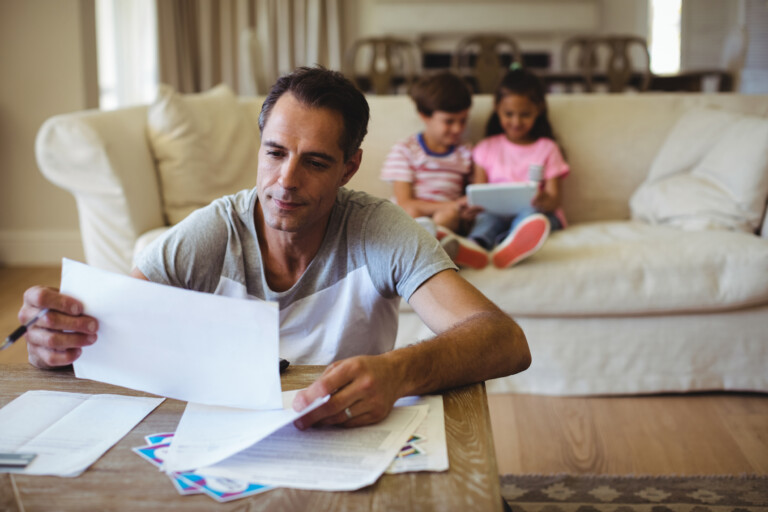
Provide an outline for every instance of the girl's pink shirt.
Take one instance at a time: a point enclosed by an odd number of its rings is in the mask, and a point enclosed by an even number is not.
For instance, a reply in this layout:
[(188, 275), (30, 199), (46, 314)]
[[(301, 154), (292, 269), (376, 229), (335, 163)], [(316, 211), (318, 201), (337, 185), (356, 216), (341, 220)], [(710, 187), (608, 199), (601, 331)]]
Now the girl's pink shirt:
[(473, 150), (473, 160), (486, 171), (489, 183), (525, 182), (529, 180), (529, 168), (531, 164), (543, 165), (543, 179), (549, 179), (557, 177), (564, 177), (571, 171), (556, 143), (551, 139), (542, 137), (531, 144), (525, 145), (516, 144), (508, 140), (504, 134), (499, 134), (480, 141)]
[[(508, 140), (504, 133), (481, 140), (473, 149), (473, 160), (486, 171), (488, 183), (516, 183), (529, 181), (529, 166), (535, 164), (543, 166), (543, 176), (544, 180), (558, 177), (562, 178), (568, 175), (570, 171), (570, 167), (565, 161), (557, 145), (553, 140), (543, 137), (528, 145), (516, 144)], [(558, 209), (555, 213), (565, 225), (565, 217), (562, 209)]]

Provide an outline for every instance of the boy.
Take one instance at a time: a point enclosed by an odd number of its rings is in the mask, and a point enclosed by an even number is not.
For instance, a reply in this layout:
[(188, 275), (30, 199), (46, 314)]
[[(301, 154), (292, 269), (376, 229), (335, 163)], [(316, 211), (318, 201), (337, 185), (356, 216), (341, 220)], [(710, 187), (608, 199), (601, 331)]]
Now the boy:
[(470, 90), (461, 78), (451, 72), (441, 72), (421, 79), (413, 87), (410, 94), (415, 104), (420, 118), (424, 124), (424, 131), (410, 136), (396, 144), (387, 156), (381, 174), (383, 180), (392, 182), (395, 202), (440, 240), (445, 250), (458, 265), (479, 269), (488, 265), (488, 253), (472, 241), (457, 235), (467, 232), (478, 210), (468, 206), (464, 192), (465, 186), (474, 179), (471, 155), (471, 148), (461, 140), (467, 121), (472, 100)]

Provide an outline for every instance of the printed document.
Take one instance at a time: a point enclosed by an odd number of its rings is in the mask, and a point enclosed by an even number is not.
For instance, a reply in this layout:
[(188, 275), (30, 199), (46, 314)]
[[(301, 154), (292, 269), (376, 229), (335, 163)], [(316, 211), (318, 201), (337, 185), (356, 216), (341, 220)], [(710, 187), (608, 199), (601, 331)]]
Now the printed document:
[(355, 490), (374, 483), (384, 472), (404, 444), (426, 416), (428, 406), (395, 407), (386, 419), (377, 424), (355, 428), (329, 427), (311, 428), (301, 432), (290, 423), (250, 447), (212, 466), (200, 468), (196, 471), (202, 475), (244, 480), (265, 485), (327, 491), (346, 491)]
[(444, 419), (443, 397), (439, 395), (426, 395), (400, 398), (394, 406), (428, 405), (429, 409), (425, 419), (417, 428), (413, 436), (406, 444), (387, 470), (387, 474), (422, 471), (444, 471), (449, 469), (446, 437)]
[(0, 452), (23, 453), (32, 453), (37, 455), (25, 469), (0, 471), (36, 475), (49, 475), (75, 477), (82, 473), (162, 402), (163, 398), (137, 397), (107, 394), (94, 395), (40, 390), (26, 392), (0, 409)]
[(164, 459), (163, 470), (170, 472), (191, 470), (216, 463), (252, 445), (328, 401), (330, 395), (318, 399), (300, 412), (292, 410), (292, 402), (298, 390), (282, 393), (283, 408), (272, 410), (249, 410), (188, 403)]
[(197, 403), (251, 409), (281, 409), (281, 390), (278, 366), (279, 316), (277, 304), (263, 301), (236, 299), (161, 285), (109, 272), (65, 259), (62, 268), (61, 292), (76, 298), (84, 303), (86, 313), (99, 321), (98, 341), (84, 348), (81, 357), (74, 362), (75, 375), (80, 378), (95, 380), (172, 398)]

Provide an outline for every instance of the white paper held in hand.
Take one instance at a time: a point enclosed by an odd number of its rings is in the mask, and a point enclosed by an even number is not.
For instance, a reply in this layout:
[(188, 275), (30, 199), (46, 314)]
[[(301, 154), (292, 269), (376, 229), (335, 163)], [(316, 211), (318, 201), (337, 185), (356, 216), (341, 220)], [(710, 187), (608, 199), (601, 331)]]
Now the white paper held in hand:
[(280, 375), (278, 370), (279, 316), (277, 304), (263, 301), (236, 299), (161, 285), (113, 273), (70, 260), (63, 259), (61, 291), (83, 302), (86, 314), (99, 320), (98, 340), (92, 345), (84, 348), (81, 356), (74, 362), (75, 375), (80, 378), (95, 380), (181, 400), (205, 404), (250, 409), (281, 409)]

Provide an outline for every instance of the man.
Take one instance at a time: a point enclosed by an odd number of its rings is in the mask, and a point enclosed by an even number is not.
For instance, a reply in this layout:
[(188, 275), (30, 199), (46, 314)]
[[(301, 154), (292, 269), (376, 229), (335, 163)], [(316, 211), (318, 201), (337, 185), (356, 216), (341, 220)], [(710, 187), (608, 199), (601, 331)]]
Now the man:
[[(330, 364), (320, 378), (295, 398), (294, 409), (301, 410), (318, 397), (333, 394), (329, 401), (297, 422), (299, 429), (314, 425), (338, 424), (351, 427), (378, 422), (389, 414), (396, 399), (517, 373), (529, 367), (530, 355), (526, 340), (517, 324), (456, 273), (456, 269), (439, 244), (392, 203), (343, 188), (359, 168), (362, 155), (360, 145), (366, 133), (369, 114), (365, 97), (341, 74), (320, 68), (301, 68), (279, 79), (265, 100), (259, 120), (261, 135), (256, 189), (221, 198), (185, 219), (147, 249), (132, 273), (134, 277), (206, 292), (280, 302), (280, 355), (299, 364)], [(50, 288), (34, 287), (26, 291), (19, 318), (24, 323), (45, 307), (51, 310), (26, 333), (30, 363), (45, 369), (71, 364), (85, 347), (97, 341), (98, 320), (83, 315), (83, 304)], [(401, 295), (437, 335), (429, 340), (393, 351)]]

